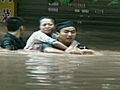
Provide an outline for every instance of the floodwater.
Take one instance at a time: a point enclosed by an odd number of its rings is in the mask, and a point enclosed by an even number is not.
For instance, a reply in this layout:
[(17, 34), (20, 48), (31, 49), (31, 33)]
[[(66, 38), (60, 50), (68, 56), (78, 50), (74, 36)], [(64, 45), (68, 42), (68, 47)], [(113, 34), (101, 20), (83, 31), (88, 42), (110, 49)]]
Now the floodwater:
[(21, 51), (9, 51), (1, 50), (0, 53), (0, 90), (120, 90), (120, 52), (118, 51), (111, 51), (107, 50), (101, 51), (96, 51), (96, 55), (80, 55), (62, 54), (42, 53), (38, 51), (29, 52)]

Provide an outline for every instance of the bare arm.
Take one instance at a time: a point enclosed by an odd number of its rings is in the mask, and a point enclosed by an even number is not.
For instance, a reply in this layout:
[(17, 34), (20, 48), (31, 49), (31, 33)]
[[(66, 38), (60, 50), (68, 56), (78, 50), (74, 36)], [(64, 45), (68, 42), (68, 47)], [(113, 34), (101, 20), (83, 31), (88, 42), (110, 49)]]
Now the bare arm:
[(90, 49), (82, 49), (80, 50), (83, 55), (94, 55), (95, 53), (95, 51)]
[(89, 54), (95, 54), (95, 51), (90, 49), (81, 49), (76, 46), (78, 46), (78, 42), (74, 40), (70, 46), (65, 50), (65, 52), (73, 54), (80, 54), (84, 55)]
[(51, 53), (61, 53), (61, 54), (66, 52), (63, 51), (52, 47), (48, 47), (44, 49), (44, 52)]
[(78, 44), (77, 41), (74, 40), (71, 44), (65, 51), (65, 52), (69, 52), (73, 49), (76, 48)]
[(53, 45), (63, 50), (66, 50), (68, 47), (61, 43), (62, 42), (56, 41), (52, 43), (54, 44)]
[(29, 50), (34, 50), (34, 46), (37, 42), (38, 46), (40, 43), (46, 43), (51, 44), (56, 47), (60, 48), (64, 50), (67, 49), (67, 48), (68, 47), (63, 44), (57, 41), (54, 41), (56, 40), (48, 36), (44, 33), (40, 31), (37, 31), (35, 32), (31, 35), (27, 41), (27, 43), (25, 47), (24, 48), (25, 51), (26, 49)]
[(95, 53), (95, 51), (90, 49), (85, 49), (75, 48), (70, 51), (69, 52), (69, 53), (74, 54), (89, 55), (94, 55)]
[(68, 52), (62, 51), (64, 50), (57, 49), (53, 47), (50, 46), (49, 48), (49, 46), (47, 47), (43, 50), (43, 52), (52, 53), (67, 53), (74, 54), (85, 55), (89, 55), (93, 54), (92, 55), (96, 53), (92, 50), (88, 49), (81, 49), (76, 47), (72, 49)]

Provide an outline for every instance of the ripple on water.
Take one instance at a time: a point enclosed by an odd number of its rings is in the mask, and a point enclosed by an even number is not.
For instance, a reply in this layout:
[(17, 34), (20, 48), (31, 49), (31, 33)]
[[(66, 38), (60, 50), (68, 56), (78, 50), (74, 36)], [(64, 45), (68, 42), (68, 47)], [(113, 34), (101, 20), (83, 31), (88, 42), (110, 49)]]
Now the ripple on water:
[(27, 90), (73, 90), (119, 90), (120, 88), (120, 74), (119, 76), (120, 70), (120, 52), (112, 51), (104, 51), (100, 50), (102, 51), (96, 51), (96, 55), (81, 55), (61, 54), (51, 54), (38, 52), (32, 51), (34, 52), (18, 51), (11, 52), (9, 51), (0, 51), (0, 57), (1, 55), (0, 62), (0, 69), (1, 67), (0, 74), (1, 75), (0, 88), (2, 90), (6, 90), (13, 89), (18, 90), (22, 88), (26, 89)]

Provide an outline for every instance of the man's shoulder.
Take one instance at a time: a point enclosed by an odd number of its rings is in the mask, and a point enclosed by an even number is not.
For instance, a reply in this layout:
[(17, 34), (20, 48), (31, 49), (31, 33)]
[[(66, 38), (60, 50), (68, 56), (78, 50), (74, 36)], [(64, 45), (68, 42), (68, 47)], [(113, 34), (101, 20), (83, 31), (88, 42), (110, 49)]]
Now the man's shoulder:
[(19, 44), (23, 42), (21, 42), (22, 40), (20, 42), (20, 39), (15, 38), (17, 39), (10, 37), (4, 37), (1, 42), (1, 44), (4, 44), (2, 45), (11, 43), (14, 44)]
[(11, 37), (7, 36), (3, 38), (2, 39), (0, 44), (2, 48), (3, 47), (8, 44), (16, 41)]
[(9, 40), (7, 41), (11, 40), (14, 40), (15, 36), (6, 36), (2, 38), (2, 42), (3, 41)]

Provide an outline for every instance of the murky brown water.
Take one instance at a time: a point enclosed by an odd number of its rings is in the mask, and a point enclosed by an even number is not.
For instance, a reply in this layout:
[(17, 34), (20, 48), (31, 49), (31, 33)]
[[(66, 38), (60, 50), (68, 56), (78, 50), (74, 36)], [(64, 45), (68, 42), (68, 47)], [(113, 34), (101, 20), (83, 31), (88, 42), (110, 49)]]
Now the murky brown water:
[(90, 55), (80, 55), (60, 54), (52, 54), (36, 52), (31, 52), (17, 51), (11, 52), (13, 51), (0, 51), (0, 90), (120, 90), (120, 52), (110, 51), (96, 51), (97, 54), (92, 56)]

